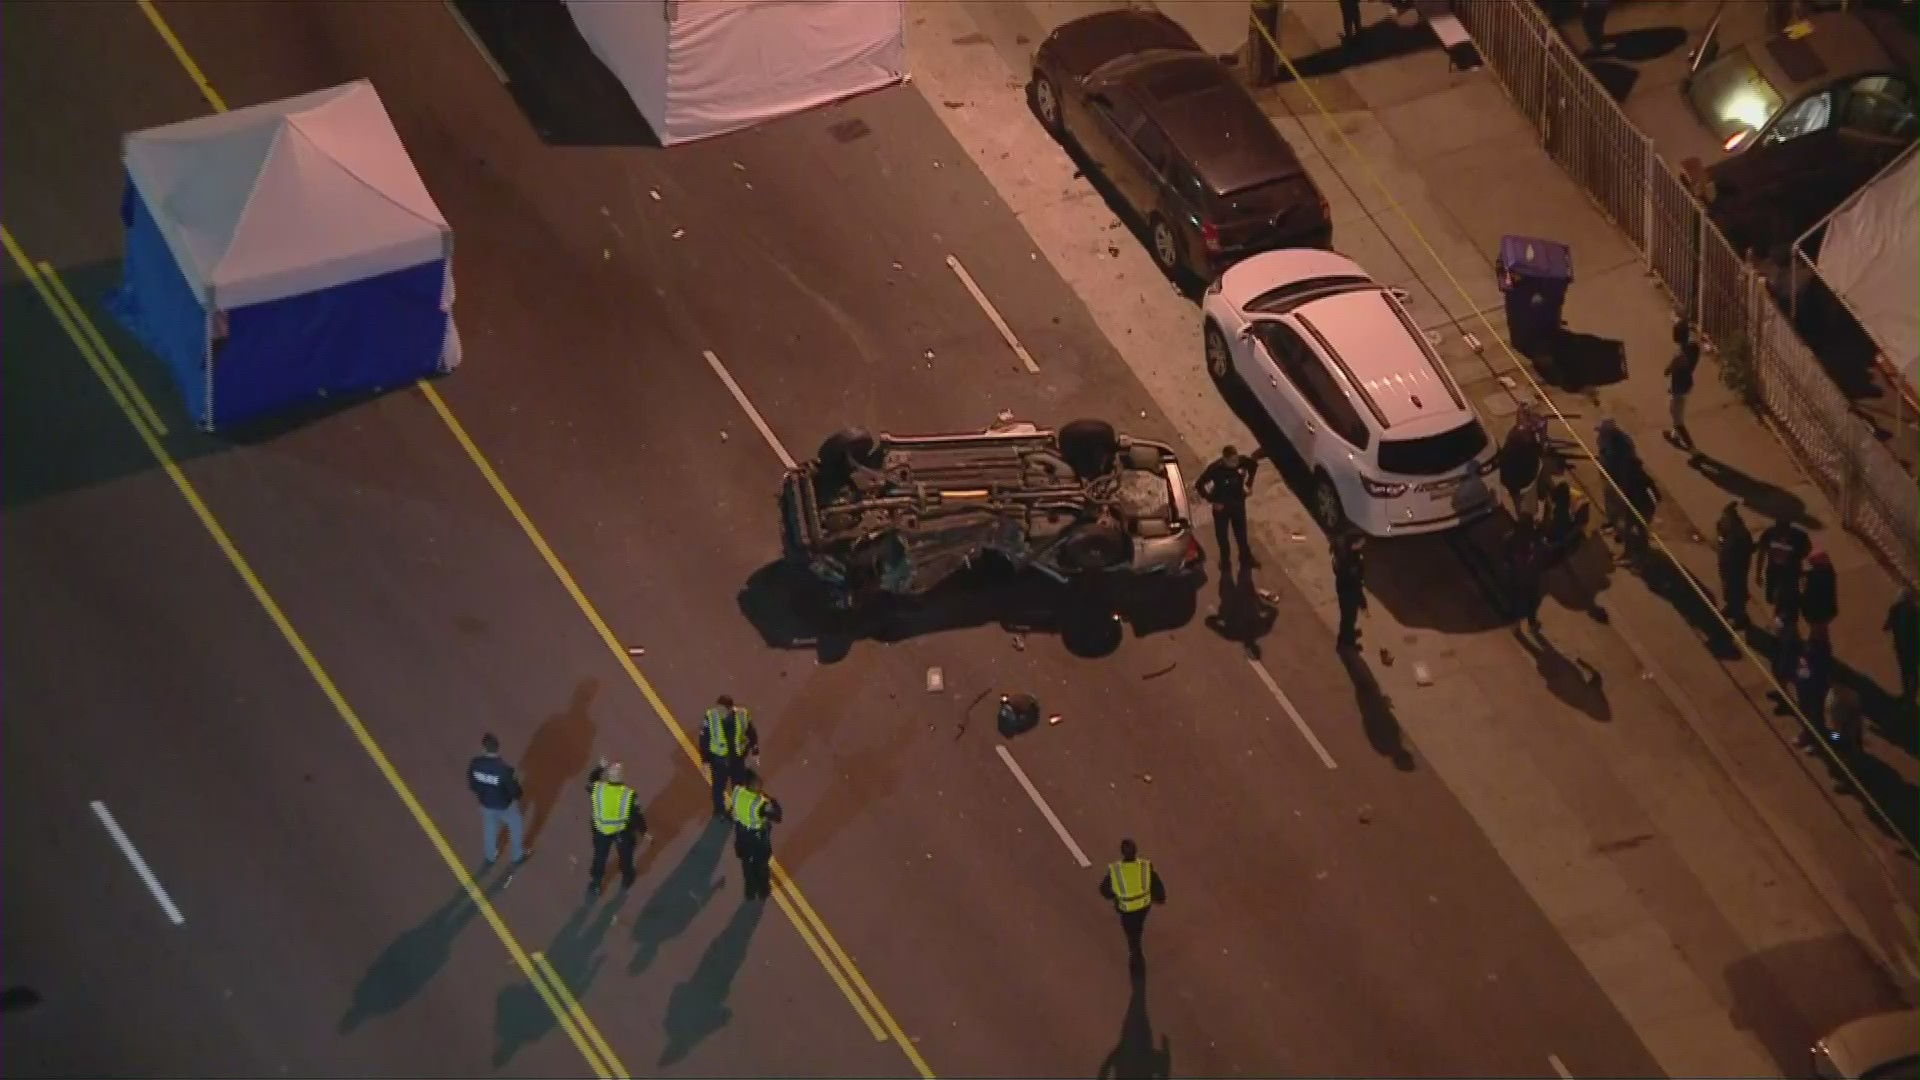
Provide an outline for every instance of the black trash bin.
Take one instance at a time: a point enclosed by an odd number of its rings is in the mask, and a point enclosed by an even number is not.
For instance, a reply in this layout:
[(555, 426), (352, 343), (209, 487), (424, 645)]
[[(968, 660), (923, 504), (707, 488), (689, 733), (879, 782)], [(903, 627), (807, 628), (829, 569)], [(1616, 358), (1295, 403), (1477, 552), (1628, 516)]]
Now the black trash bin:
[(1567, 289), (1573, 278), (1571, 251), (1566, 245), (1547, 239), (1509, 235), (1502, 238), (1497, 264), (1498, 282), (1504, 295), (1510, 340), (1517, 351), (1537, 361), (1551, 354), (1560, 326)]

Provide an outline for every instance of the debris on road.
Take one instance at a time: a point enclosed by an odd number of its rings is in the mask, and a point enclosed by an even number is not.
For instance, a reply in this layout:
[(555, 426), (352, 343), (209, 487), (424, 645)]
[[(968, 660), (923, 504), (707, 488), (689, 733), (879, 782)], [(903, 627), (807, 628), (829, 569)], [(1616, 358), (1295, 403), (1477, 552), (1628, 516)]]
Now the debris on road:
[(898, 261), (894, 261), (891, 265), (893, 270), (898, 271), (904, 270), (904, 267), (902, 263)]
[(934, 350), (929, 349), (924, 352), (924, 358), (930, 361), (935, 358), (935, 354)]
[(650, 196), (654, 201), (658, 202), (662, 201), (662, 196), (658, 190), (654, 189), (649, 189)]
[(1296, 542), (1305, 542), (1307, 538), (1303, 533), (1296, 531), (1290, 531), (1289, 536), (1291, 541)]
[(729, 435), (724, 429), (719, 433), (719, 437), (722, 442), (727, 442), (729, 439)]
[(671, 235), (671, 239), (678, 240), (684, 237), (686, 231), (682, 228), (676, 228)]
[(737, 171), (745, 171), (745, 167), (740, 161), (733, 161), (731, 167)]
[(1109, 243), (1107, 248), (1109, 257), (1114, 258), (1118, 258), (1120, 254), (1119, 246)]
[(1153, 781), (1151, 774), (1142, 773), (1136, 778), (1150, 785)]
[(603, 248), (603, 260), (609, 260), (612, 258), (610, 249)]
[(1360, 808), (1358, 814), (1358, 819), (1361, 824), (1370, 824), (1373, 819), (1373, 807), (1369, 804), (1363, 804)]
[(1433, 678), (1430, 670), (1424, 662), (1416, 661), (1413, 669), (1417, 686), (1426, 687), (1433, 685)]
[(944, 107), (951, 109), (957, 109), (965, 107), (965, 102), (950, 100), (943, 100)]
[(638, 657), (644, 656), (646, 651), (644, 647), (633, 646), (626, 649), (629, 656)]
[(1026, 647), (1026, 637), (1024, 633), (1015, 633), (1011, 635), (1011, 642), (1015, 651), (1024, 651)]
[(1383, 647), (1379, 651), (1379, 656), (1381, 663), (1385, 666), (1391, 667), (1394, 663), (1394, 656), (1389, 649)]
[(926, 688), (928, 693), (941, 693), (944, 689), (944, 675), (942, 669), (937, 666), (930, 666), (926, 672)]
[(1049, 726), (1057, 726), (1063, 719), (1063, 714), (1053, 714), (1048, 717), (1048, 721)]
[(1143, 681), (1160, 677), (1171, 672), (1177, 668), (1177, 660), (1160, 669), (1146, 673), (1142, 677)]

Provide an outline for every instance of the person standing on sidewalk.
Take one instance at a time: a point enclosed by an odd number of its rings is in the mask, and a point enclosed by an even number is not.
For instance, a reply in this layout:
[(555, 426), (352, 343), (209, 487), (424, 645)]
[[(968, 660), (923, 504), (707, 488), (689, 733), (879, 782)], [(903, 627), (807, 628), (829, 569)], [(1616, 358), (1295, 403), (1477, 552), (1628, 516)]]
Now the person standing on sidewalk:
[(1150, 861), (1139, 857), (1137, 846), (1131, 838), (1120, 841), (1120, 860), (1109, 864), (1099, 886), (1100, 895), (1114, 904), (1127, 943), (1129, 972), (1137, 977), (1145, 974), (1143, 943), (1144, 926), (1153, 905), (1166, 903), (1166, 895), (1163, 882), (1155, 872)]
[(1895, 653), (1901, 680), (1901, 703), (1911, 712), (1916, 703), (1916, 678), (1920, 671), (1920, 655), (1916, 655), (1916, 635), (1917, 625), (1916, 597), (1913, 589), (1905, 588), (1889, 609), (1882, 627), (1890, 636)]
[(1196, 491), (1211, 504), (1220, 569), (1224, 572), (1230, 569), (1229, 531), (1237, 543), (1244, 568), (1253, 568), (1259, 566), (1249, 547), (1246, 505), (1257, 469), (1257, 463), (1240, 455), (1234, 446), (1228, 445), (1222, 448), (1221, 456), (1203, 471), (1195, 484)]
[(1349, 49), (1357, 47), (1363, 28), (1360, 5), (1360, 0), (1338, 0), (1338, 4), (1342, 23), (1341, 37), (1343, 46)]
[(508, 833), (512, 865), (518, 867), (530, 853), (523, 847), (524, 819), (521, 807), (523, 792), (515, 769), (501, 758), (499, 740), (491, 733), (485, 733), (481, 741), (481, 753), (470, 761), (468, 772), (469, 787), (480, 803), (483, 834), (484, 869), (492, 866), (497, 860), (499, 852), (499, 835), (503, 827)]
[(1581, 10), (1582, 27), (1588, 42), (1588, 50), (1591, 55), (1598, 55), (1607, 49), (1607, 37), (1605, 26), (1611, 5), (1611, 0), (1584, 0)]
[(1812, 727), (1812, 731), (1803, 731), (1799, 739), (1802, 746), (1810, 746), (1814, 736), (1827, 737), (1827, 702), (1832, 686), (1832, 661), (1830, 645), (1825, 636), (1809, 638), (1800, 654), (1794, 688), (1800, 713)]
[(1546, 551), (1540, 531), (1531, 518), (1522, 518), (1517, 521), (1508, 543), (1508, 575), (1517, 615), (1524, 617), (1529, 627), (1537, 634), (1542, 630), (1538, 615), (1541, 606), (1546, 559)]
[(1732, 501), (1724, 507), (1717, 524), (1718, 562), (1722, 599), (1721, 615), (1737, 631), (1749, 626), (1747, 611), (1749, 599), (1748, 580), (1756, 542), (1739, 512), (1738, 501)]
[(1499, 455), (1499, 480), (1509, 495), (1511, 510), (1517, 520), (1533, 515), (1532, 496), (1542, 473), (1543, 449), (1542, 427), (1523, 406), (1502, 443)]
[(1699, 346), (1681, 329), (1676, 329), (1676, 337), (1680, 339), (1677, 352), (1665, 370), (1669, 385), (1669, 402), (1671, 427), (1666, 434), (1669, 441), (1677, 447), (1692, 452), (1697, 449), (1686, 427), (1685, 416), (1687, 398), (1694, 386), (1694, 376), (1700, 357)]
[(1811, 550), (1811, 540), (1787, 515), (1781, 515), (1757, 537), (1762, 558), (1758, 569), (1765, 599), (1773, 611), (1776, 623), (1797, 626), (1804, 561)]
[(1809, 640), (1827, 641), (1829, 625), (1838, 614), (1837, 576), (1828, 553), (1816, 550), (1810, 557), (1801, 592), (1800, 614), (1807, 620)]
[(1355, 530), (1336, 538), (1333, 545), (1333, 574), (1339, 613), (1339, 630), (1335, 647), (1340, 650), (1357, 650), (1360, 636), (1357, 622), (1359, 613), (1368, 606), (1364, 590), (1365, 562), (1365, 543), (1363, 534)]

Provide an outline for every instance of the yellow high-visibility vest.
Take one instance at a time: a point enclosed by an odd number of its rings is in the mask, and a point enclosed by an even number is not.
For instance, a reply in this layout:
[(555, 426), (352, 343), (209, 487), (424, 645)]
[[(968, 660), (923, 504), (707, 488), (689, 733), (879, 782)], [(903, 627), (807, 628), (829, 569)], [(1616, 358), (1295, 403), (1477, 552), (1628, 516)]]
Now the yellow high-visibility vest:
[(763, 829), (766, 823), (766, 808), (768, 800), (765, 796), (744, 787), (735, 787), (731, 797), (731, 812), (733, 820), (740, 826), (753, 830)]
[[(745, 755), (746, 747), (745, 730), (751, 716), (748, 709), (737, 707), (731, 711), (719, 706), (708, 708), (705, 715), (709, 751), (713, 756), (726, 757)], [(733, 723), (729, 729), (728, 720)]]
[(1124, 913), (1139, 911), (1149, 907), (1152, 901), (1152, 872), (1150, 860), (1139, 859), (1132, 861), (1118, 861), (1110, 864), (1108, 869), (1110, 885), (1120, 911)]
[(602, 782), (595, 784), (591, 794), (594, 827), (600, 834), (613, 835), (626, 829), (630, 817), (634, 796), (633, 790), (625, 785)]

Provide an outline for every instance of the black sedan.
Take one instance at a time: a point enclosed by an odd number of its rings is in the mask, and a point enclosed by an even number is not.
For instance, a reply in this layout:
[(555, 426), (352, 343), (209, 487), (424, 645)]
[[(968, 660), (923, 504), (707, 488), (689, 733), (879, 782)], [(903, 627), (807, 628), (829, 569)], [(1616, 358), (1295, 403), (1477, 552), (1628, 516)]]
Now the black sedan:
[(1171, 275), (1207, 281), (1240, 259), (1264, 250), (1331, 246), (1331, 222), (1327, 202), (1275, 126), (1225, 65), (1202, 50), (1180, 26), (1156, 11), (1121, 10), (1095, 14), (1061, 25), (1037, 50), (1030, 92), (1038, 118), (1062, 141), (1076, 147), (1149, 234), (1154, 259)]

